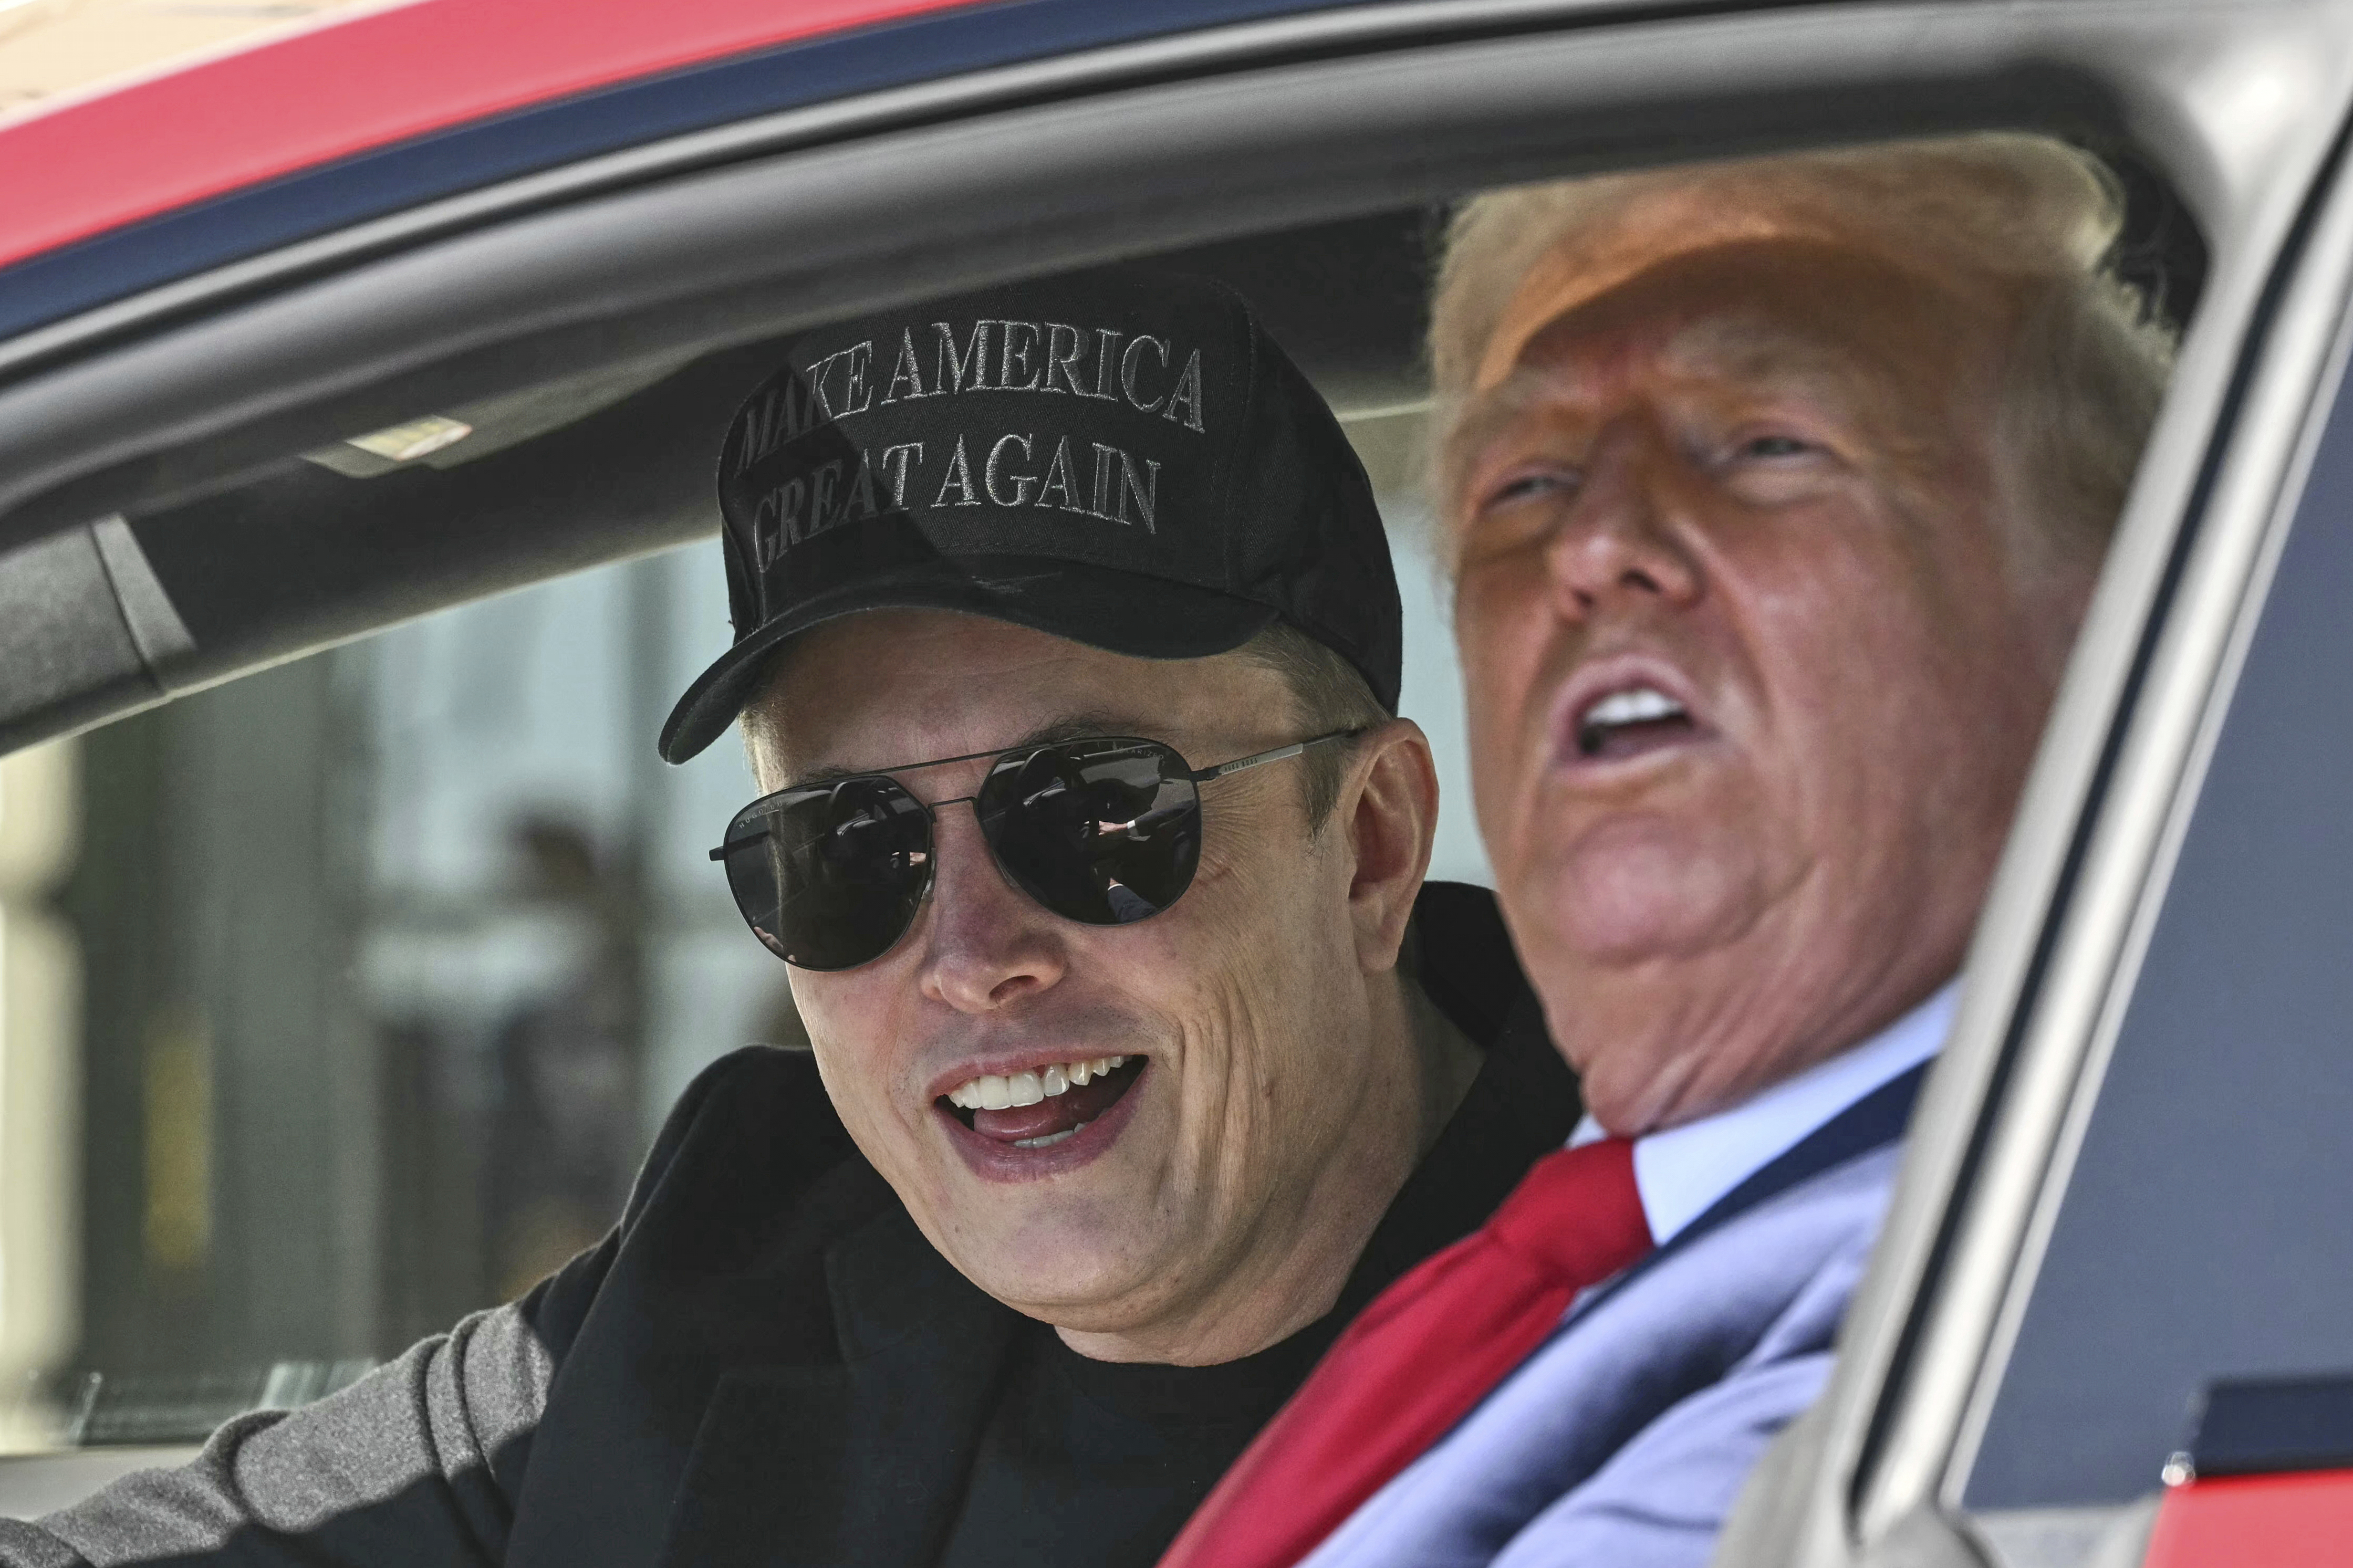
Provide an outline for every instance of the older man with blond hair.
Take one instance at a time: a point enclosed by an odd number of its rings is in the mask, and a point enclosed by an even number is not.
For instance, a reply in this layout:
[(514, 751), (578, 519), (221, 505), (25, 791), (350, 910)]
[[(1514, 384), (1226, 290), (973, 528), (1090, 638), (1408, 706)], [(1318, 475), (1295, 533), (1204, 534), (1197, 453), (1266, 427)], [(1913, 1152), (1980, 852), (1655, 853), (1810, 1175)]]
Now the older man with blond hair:
[(1841, 1317), (1880, 1225), (1912, 1100), (1950, 1021), (1963, 955), (2169, 363), (2170, 339), (2106, 266), (2124, 206), (2116, 178), (2091, 155), (2042, 137), (1988, 134), (1593, 178), (1506, 192), (1471, 202), (1454, 222), (1433, 309), (1440, 507), (1467, 681), (1475, 795), (1508, 927), (1590, 1112), (1565, 1150), (1543, 1157), (1483, 1231), (1410, 1273), (1369, 1308), (1186, 1528), (1167, 1564), (1700, 1564), (1766, 1443), (1819, 1395)]

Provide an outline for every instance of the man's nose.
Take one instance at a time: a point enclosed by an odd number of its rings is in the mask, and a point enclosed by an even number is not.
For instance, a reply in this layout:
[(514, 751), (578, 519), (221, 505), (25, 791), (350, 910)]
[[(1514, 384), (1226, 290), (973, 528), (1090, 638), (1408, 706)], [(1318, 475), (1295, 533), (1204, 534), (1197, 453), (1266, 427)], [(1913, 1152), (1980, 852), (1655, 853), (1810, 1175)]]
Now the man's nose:
[(1067, 965), (1067, 951), (1054, 917), (1009, 884), (993, 860), (970, 807), (953, 804), (936, 813), (934, 838), (934, 868), (921, 978), (923, 994), (965, 1013), (987, 1013), (1032, 997), (1060, 982)]
[(1581, 616), (1627, 596), (1684, 605), (1698, 596), (1702, 574), (1683, 537), (1698, 502), (1670, 441), (1630, 420), (1604, 428), (1588, 459), (1582, 483), (1567, 519), (1546, 548), (1550, 580)]

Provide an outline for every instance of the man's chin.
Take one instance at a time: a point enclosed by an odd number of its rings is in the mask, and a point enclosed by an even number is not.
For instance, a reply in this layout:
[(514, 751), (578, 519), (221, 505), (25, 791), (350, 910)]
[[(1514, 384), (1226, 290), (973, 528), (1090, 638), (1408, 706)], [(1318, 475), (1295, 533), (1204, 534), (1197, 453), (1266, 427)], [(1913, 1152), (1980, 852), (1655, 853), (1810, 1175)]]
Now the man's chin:
[[(954, 1265), (985, 1291), (1018, 1310), (1061, 1324), (1060, 1312), (1119, 1296), (1151, 1278), (1145, 1254), (1154, 1251), (1146, 1223), (1155, 1213), (1157, 1184), (1145, 1173), (1153, 1163), (1135, 1159), (1141, 1150), (1122, 1146), (1047, 1181), (1011, 1181), (973, 1171), (958, 1154), (932, 1166), (927, 1183), (935, 1201), (924, 1205), (923, 1230)], [(1134, 1142), (1152, 1143), (1149, 1124), (1130, 1132)]]
[(1593, 979), (1614, 973), (1628, 980), (1731, 945), (1755, 923), (1757, 900), (1748, 896), (1754, 879), (1668, 835), (1647, 833), (1613, 842), (1587, 840), (1556, 858), (1533, 857), (1528, 869), (1501, 891), (1507, 918), (1536, 967)]
[(1122, 1310), (1151, 1279), (1155, 1271), (1134, 1256), (1134, 1237), (1109, 1237), (1075, 1226), (1038, 1226), (1017, 1227), (996, 1237), (967, 1232), (949, 1261), (985, 1292), (1017, 1312), (1079, 1332), (1116, 1332), (1126, 1327), (1129, 1313)]

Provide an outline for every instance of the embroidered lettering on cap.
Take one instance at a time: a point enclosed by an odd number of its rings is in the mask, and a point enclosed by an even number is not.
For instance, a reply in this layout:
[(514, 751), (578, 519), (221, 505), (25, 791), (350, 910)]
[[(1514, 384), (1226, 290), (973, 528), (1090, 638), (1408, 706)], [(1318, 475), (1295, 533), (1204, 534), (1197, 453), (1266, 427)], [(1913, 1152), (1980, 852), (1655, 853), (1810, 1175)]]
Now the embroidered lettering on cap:
[(1114, 360), (1123, 334), (1113, 330), (1099, 328), (1094, 331), (1098, 342), (1098, 350), (1093, 390), (1082, 395), (1089, 397), (1110, 402), (1118, 402), (1119, 394), (1110, 389), (1113, 372)]
[[(1064, 323), (1050, 322), (1044, 324), (1048, 336), (1047, 362), (1043, 391), (1087, 397), (1089, 393), (1080, 381), (1079, 368), (1084, 362), (1087, 353), (1086, 333), (1080, 329)], [(1058, 370), (1063, 383), (1060, 387), (1054, 384)]]
[(820, 423), (808, 384), (797, 375), (787, 375), (745, 409), (741, 418), (741, 429), (733, 471), (738, 475)]
[[(902, 327), (879, 395), (875, 386), (875, 341), (862, 340), (808, 363), (800, 375), (785, 378), (745, 411), (732, 471), (739, 473), (818, 426), (901, 403), (976, 391), (1050, 394), (1126, 405), (1206, 435), (1202, 351), (1192, 348), (1180, 362), (1171, 341), (1147, 333), (1130, 338), (1115, 329), (988, 318), (974, 321), (962, 335), (951, 321), (929, 322), (934, 339), (933, 374), (927, 386), (913, 325)], [(1092, 374), (1086, 374), (1092, 337)]]
[(939, 340), (938, 362), (931, 395), (934, 396), (966, 391), (968, 375), (972, 389), (987, 391), (988, 343), (990, 321), (985, 319), (975, 322), (965, 355), (957, 357), (954, 332), (948, 322), (932, 322)]
[(884, 448), (883, 459), (892, 490), (892, 510), (903, 510), (906, 504), (906, 489), (911, 461), (919, 464), (923, 458), (923, 442), (894, 444)]
[[(1092, 442), (1091, 488), (1083, 494), (1070, 436), (1055, 436), (1041, 474), (1036, 467), (1040, 440), (1033, 431), (1011, 431), (988, 437), (959, 432), (939, 474), (926, 510), (976, 507), (1050, 510), (1156, 531), (1159, 460), (1107, 443)], [(877, 485), (877, 465), (869, 450), (860, 447), (853, 468), (847, 456), (829, 458), (766, 489), (754, 504), (750, 524), (754, 560), (765, 571), (790, 548), (833, 528), (910, 508), (911, 491), (926, 479), (924, 442), (903, 442), (883, 447), (879, 467), (888, 502)], [(982, 453), (976, 474), (972, 453), (975, 444)]]
[[(868, 339), (829, 354), (806, 367), (812, 402), (818, 418), (831, 420), (865, 412), (873, 405), (868, 375), (873, 342)], [(830, 395), (830, 382), (836, 365), (844, 366), (840, 401), (837, 404)]]
[(1000, 329), (1001, 360), (997, 390), (1012, 392), (1039, 392), (1044, 384), (1043, 370), (1031, 363), (1040, 333), (1038, 323), (1017, 321), (1002, 321), (996, 323)]
[[(945, 505), (972, 506), (980, 504), (978, 497), (975, 494), (964, 436), (959, 434), (939, 491), (933, 503), (934, 508)], [(951, 487), (957, 490), (960, 499), (951, 503), (947, 499)]]
[[(740, 413), (728, 469), (734, 476), (769, 461), (815, 431), (855, 432), (848, 422), (893, 405), (971, 392), (1037, 394), (1117, 405), (1196, 433), (1207, 434), (1203, 352), (1164, 336), (1063, 321), (982, 318), (907, 324), (824, 353), (777, 378)], [(764, 572), (793, 547), (828, 531), (885, 514), (978, 507), (1051, 512), (1156, 531), (1160, 459), (1079, 431), (1007, 430), (1000, 427), (881, 445), (852, 450), (837, 434), (785, 471), (764, 475), (749, 511), (750, 556)]]
[(984, 489), (990, 501), (1001, 508), (1016, 507), (1028, 503), (1032, 487), (1039, 483), (1035, 475), (1003, 475), (1012, 480), (1015, 488), (1011, 496), (1000, 494), (998, 482), (1004, 468), (1006, 451), (1009, 447), (1018, 446), (1023, 461), (1030, 456), (1032, 444), (1030, 437), (1008, 433), (1000, 437), (991, 446), (984, 477)]
[(1122, 358), (1120, 376), (1121, 386), (1128, 403), (1141, 412), (1151, 413), (1160, 408), (1166, 398), (1165, 394), (1146, 404), (1139, 394), (1137, 383), (1142, 351), (1149, 347), (1155, 352), (1164, 369), (1168, 363), (1169, 346), (1166, 340), (1145, 334), (1133, 339)]
[(902, 328), (900, 353), (881, 400), (885, 406), (901, 399), (900, 388), (903, 385), (909, 389), (903, 395), (911, 400), (928, 396), (923, 386), (914, 345), (912, 327)]
[[(1389, 702), (1397, 683), (1396, 597), (1372, 491), (1329, 410), (1241, 298), (1219, 282), (1144, 268), (1108, 267), (888, 309), (818, 329), (766, 360), (724, 434), (718, 487), (735, 647), (699, 679), (663, 730), (662, 755), (684, 761), (754, 698), (778, 645), (832, 617), (889, 604), (995, 614), (1104, 647), (1201, 658), (1240, 645), (1278, 614), (1335, 646)], [(1164, 498), (1171, 528), (1156, 537)]]
[[(1086, 508), (1079, 503), (1073, 488), (1068, 437), (1058, 437), (1056, 447), (1036, 497), (1037, 504), (1041, 507), (1052, 504), (1062, 510), (1089, 515)], [(1050, 498), (1059, 491), (1062, 499), (1058, 502), (1050, 502)]]
[(1181, 423), (1196, 432), (1204, 432), (1202, 407), (1202, 378), (1199, 350), (1196, 349), (1180, 373), (1176, 385), (1168, 395), (1164, 417), (1172, 422), (1178, 422), (1178, 408), (1187, 410)]

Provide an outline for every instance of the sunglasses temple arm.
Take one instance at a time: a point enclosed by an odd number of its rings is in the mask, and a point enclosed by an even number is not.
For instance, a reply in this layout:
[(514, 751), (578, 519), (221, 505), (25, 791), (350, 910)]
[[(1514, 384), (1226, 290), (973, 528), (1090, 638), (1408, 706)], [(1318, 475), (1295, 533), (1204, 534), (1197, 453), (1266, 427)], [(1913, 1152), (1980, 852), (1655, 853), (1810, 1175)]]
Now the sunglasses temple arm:
[(1283, 747), (1206, 768), (1192, 771), (1189, 776), (1196, 783), (1208, 782), (1258, 766), (1291, 758), (1303, 753), (1310, 742), (1295, 742)]
[(1191, 771), (1189, 776), (1196, 784), (1207, 782), (1261, 765), (1289, 759), (1302, 754), (1313, 746), (1334, 741), (1354, 738), (1366, 732), (1358, 729), (1335, 731), (1208, 768)]
[(732, 849), (769, 838), (771, 835), (767, 829), (759, 829), (710, 850), (708, 858), (714, 862), (723, 861)]

